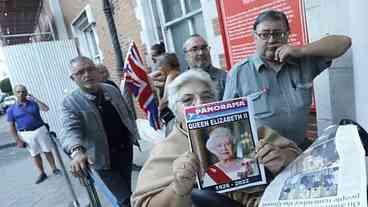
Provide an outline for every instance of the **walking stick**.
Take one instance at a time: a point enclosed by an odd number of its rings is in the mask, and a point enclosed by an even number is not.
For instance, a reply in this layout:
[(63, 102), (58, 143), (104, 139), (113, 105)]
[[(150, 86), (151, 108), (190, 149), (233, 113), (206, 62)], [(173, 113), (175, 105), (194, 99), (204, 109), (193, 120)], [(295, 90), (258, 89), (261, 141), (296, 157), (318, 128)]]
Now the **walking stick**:
[(75, 192), (72, 186), (72, 184), (69, 176), (64, 164), (63, 160), (62, 160), (60, 152), (57, 146), (57, 143), (56, 136), (55, 132), (49, 132), (49, 135), (51, 139), (54, 146), (55, 151), (57, 159), (58, 159), (61, 166), (61, 168), (63, 172), (67, 186), (71, 196), (72, 196), (73, 202), (73, 207), (80, 207), (80, 205), (77, 199), (76, 193)]
[(84, 176), (80, 178), (81, 183), (85, 186), (89, 197), (91, 207), (102, 207), (101, 203), (98, 196), (97, 192), (94, 185), (94, 182), (90, 174), (90, 172), (87, 172)]
[[(117, 207), (119, 206), (118, 202), (116, 198), (103, 182), (101, 179), (93, 169), (89, 169), (84, 175), (83, 177), (79, 178), (81, 184), (85, 186), (90, 202), (90, 207), (102, 207), (95, 185), (96, 184), (110, 203), (112, 207)], [(54, 146), (56, 152), (56, 156), (59, 161), (66, 180), (69, 191), (73, 199), (73, 207), (80, 207), (76, 194), (72, 186), (71, 181), (60, 154), (60, 152), (57, 146), (60, 144), (56, 138), (55, 132), (48, 132)]]

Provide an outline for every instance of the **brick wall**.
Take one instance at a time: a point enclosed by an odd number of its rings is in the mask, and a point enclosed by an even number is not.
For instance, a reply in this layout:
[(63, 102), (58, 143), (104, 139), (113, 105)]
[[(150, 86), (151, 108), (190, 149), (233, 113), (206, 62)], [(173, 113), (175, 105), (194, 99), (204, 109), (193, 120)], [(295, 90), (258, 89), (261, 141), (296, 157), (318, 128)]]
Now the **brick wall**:
[[(120, 71), (117, 70), (116, 65), (116, 60), (105, 15), (103, 9), (102, 0), (76, 0), (72, 1), (68, 0), (59, 0), (63, 11), (65, 21), (70, 39), (72, 36), (71, 23), (80, 13), (84, 7), (88, 4), (91, 6), (94, 17), (96, 21), (96, 29), (98, 36), (100, 49), (103, 54), (103, 63), (106, 65), (110, 72), (112, 80), (119, 84), (120, 78)], [(123, 54), (125, 60), (125, 55), (131, 40), (135, 41), (142, 55), (146, 54), (146, 50), (140, 38), (141, 26), (135, 15), (136, 0), (126, 0), (122, 1), (118, 0), (113, 0), (112, 4), (114, 11), (114, 18)], [(141, 111), (138, 111), (138, 117), (142, 117), (143, 115)]]
[[(104, 59), (104, 63), (109, 69), (114, 82), (119, 80), (119, 74), (117, 73), (115, 61), (114, 53), (106, 19), (102, 6), (102, 0), (78, 0), (74, 1), (64, 0), (59, 0), (64, 14), (65, 21), (70, 38), (71, 36), (72, 38), (71, 23), (80, 13), (84, 7), (88, 4), (92, 7), (93, 13), (96, 20), (96, 28), (99, 40), (99, 46), (103, 54)], [(127, 0), (121, 1), (117, 0), (113, 0), (112, 5), (114, 9), (114, 18), (120, 42), (124, 57), (131, 40), (135, 41), (142, 55), (146, 53), (146, 49), (140, 38), (141, 26), (135, 15), (135, 8), (136, 4), (135, 0)]]

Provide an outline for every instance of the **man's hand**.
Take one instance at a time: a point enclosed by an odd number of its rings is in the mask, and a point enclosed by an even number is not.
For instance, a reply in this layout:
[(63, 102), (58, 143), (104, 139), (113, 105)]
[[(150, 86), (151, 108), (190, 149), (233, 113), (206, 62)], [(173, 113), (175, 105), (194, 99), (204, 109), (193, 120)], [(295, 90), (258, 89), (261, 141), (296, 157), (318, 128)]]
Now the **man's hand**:
[(292, 46), (287, 44), (286, 44), (279, 47), (275, 50), (274, 59), (276, 61), (281, 63), (285, 61), (288, 57), (291, 57), (298, 58), (303, 56), (303, 49), (299, 47)]
[(49, 109), (48, 105), (43, 102), (42, 101), (38, 99), (34, 96), (32, 94), (28, 93), (26, 98), (28, 99), (26, 100), (30, 100), (36, 102), (39, 106), (41, 110), (42, 111), (46, 112), (50, 110)]
[(153, 80), (153, 84), (155, 88), (161, 89), (163, 88), (165, 84), (165, 81), (166, 77), (160, 72), (162, 71), (154, 71), (149, 74), (149, 77)]
[(286, 156), (279, 147), (273, 145), (262, 140), (260, 140), (256, 147), (256, 157), (260, 162), (260, 163), (264, 164), (267, 169), (271, 171), (271, 173), (275, 174), (279, 172), (286, 164), (287, 162), (287, 158)]
[(196, 174), (199, 170), (199, 161), (195, 155), (192, 153), (188, 152), (182, 155), (173, 162), (173, 166), (174, 180), (172, 184), (174, 190), (177, 195), (181, 196), (185, 196), (190, 194), (193, 188), (196, 178)]
[(84, 152), (80, 151), (76, 153), (71, 162), (71, 171), (74, 176), (79, 177), (83, 177), (87, 172), (90, 164), (94, 164), (92, 162)]
[(35, 98), (32, 94), (28, 93), (27, 95), (27, 99), (30, 100), (34, 100)]
[(19, 138), (17, 138), (16, 141), (16, 147), (19, 148), (24, 148), (28, 145), (26, 143)]

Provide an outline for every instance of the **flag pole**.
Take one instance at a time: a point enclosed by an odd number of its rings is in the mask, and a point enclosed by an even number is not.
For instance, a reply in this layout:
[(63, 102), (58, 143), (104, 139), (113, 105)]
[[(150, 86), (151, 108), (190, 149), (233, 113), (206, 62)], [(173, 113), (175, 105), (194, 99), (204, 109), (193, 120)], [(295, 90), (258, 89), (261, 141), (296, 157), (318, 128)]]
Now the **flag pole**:
[[(121, 48), (119, 41), (118, 34), (116, 29), (116, 25), (114, 19), (110, 0), (103, 0), (103, 9), (108, 24), (109, 32), (111, 37), (112, 43), (114, 50), (116, 59), (117, 69), (121, 77), (121, 75), (124, 67), (124, 63), (123, 56)], [(129, 103), (131, 106), (135, 106), (131, 95), (127, 95)], [(136, 120), (136, 114), (135, 107), (131, 107), (134, 113), (134, 117)], [(125, 87), (124, 86), (124, 91), (120, 91), (125, 95), (126, 91)]]

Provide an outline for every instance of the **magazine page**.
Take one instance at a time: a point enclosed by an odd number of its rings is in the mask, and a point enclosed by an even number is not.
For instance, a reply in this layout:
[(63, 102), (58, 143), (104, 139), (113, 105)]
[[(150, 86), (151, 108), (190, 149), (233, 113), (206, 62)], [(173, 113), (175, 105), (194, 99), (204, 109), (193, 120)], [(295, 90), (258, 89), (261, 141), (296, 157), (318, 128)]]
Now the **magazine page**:
[(254, 127), (254, 119), (249, 116), (247, 102), (245, 98), (240, 98), (236, 99), (210, 103), (197, 106), (188, 107), (185, 109), (187, 125), (191, 149), (199, 158), (201, 167), (201, 171), (196, 178), (200, 189), (212, 190), (221, 193), (254, 186), (266, 184), (266, 180), (264, 166), (258, 163), (255, 157), (255, 146), (258, 141), (256, 130)]
[(278, 207), (329, 207), (327, 206), (336, 207), (367, 207), (367, 196), (365, 158), (365, 153), (361, 143), (356, 126), (350, 125), (338, 127), (336, 135), (328, 136), (323, 136), (317, 139), (314, 144), (305, 151), (270, 183), (263, 195), (260, 206), (269, 207), (277, 206)]

